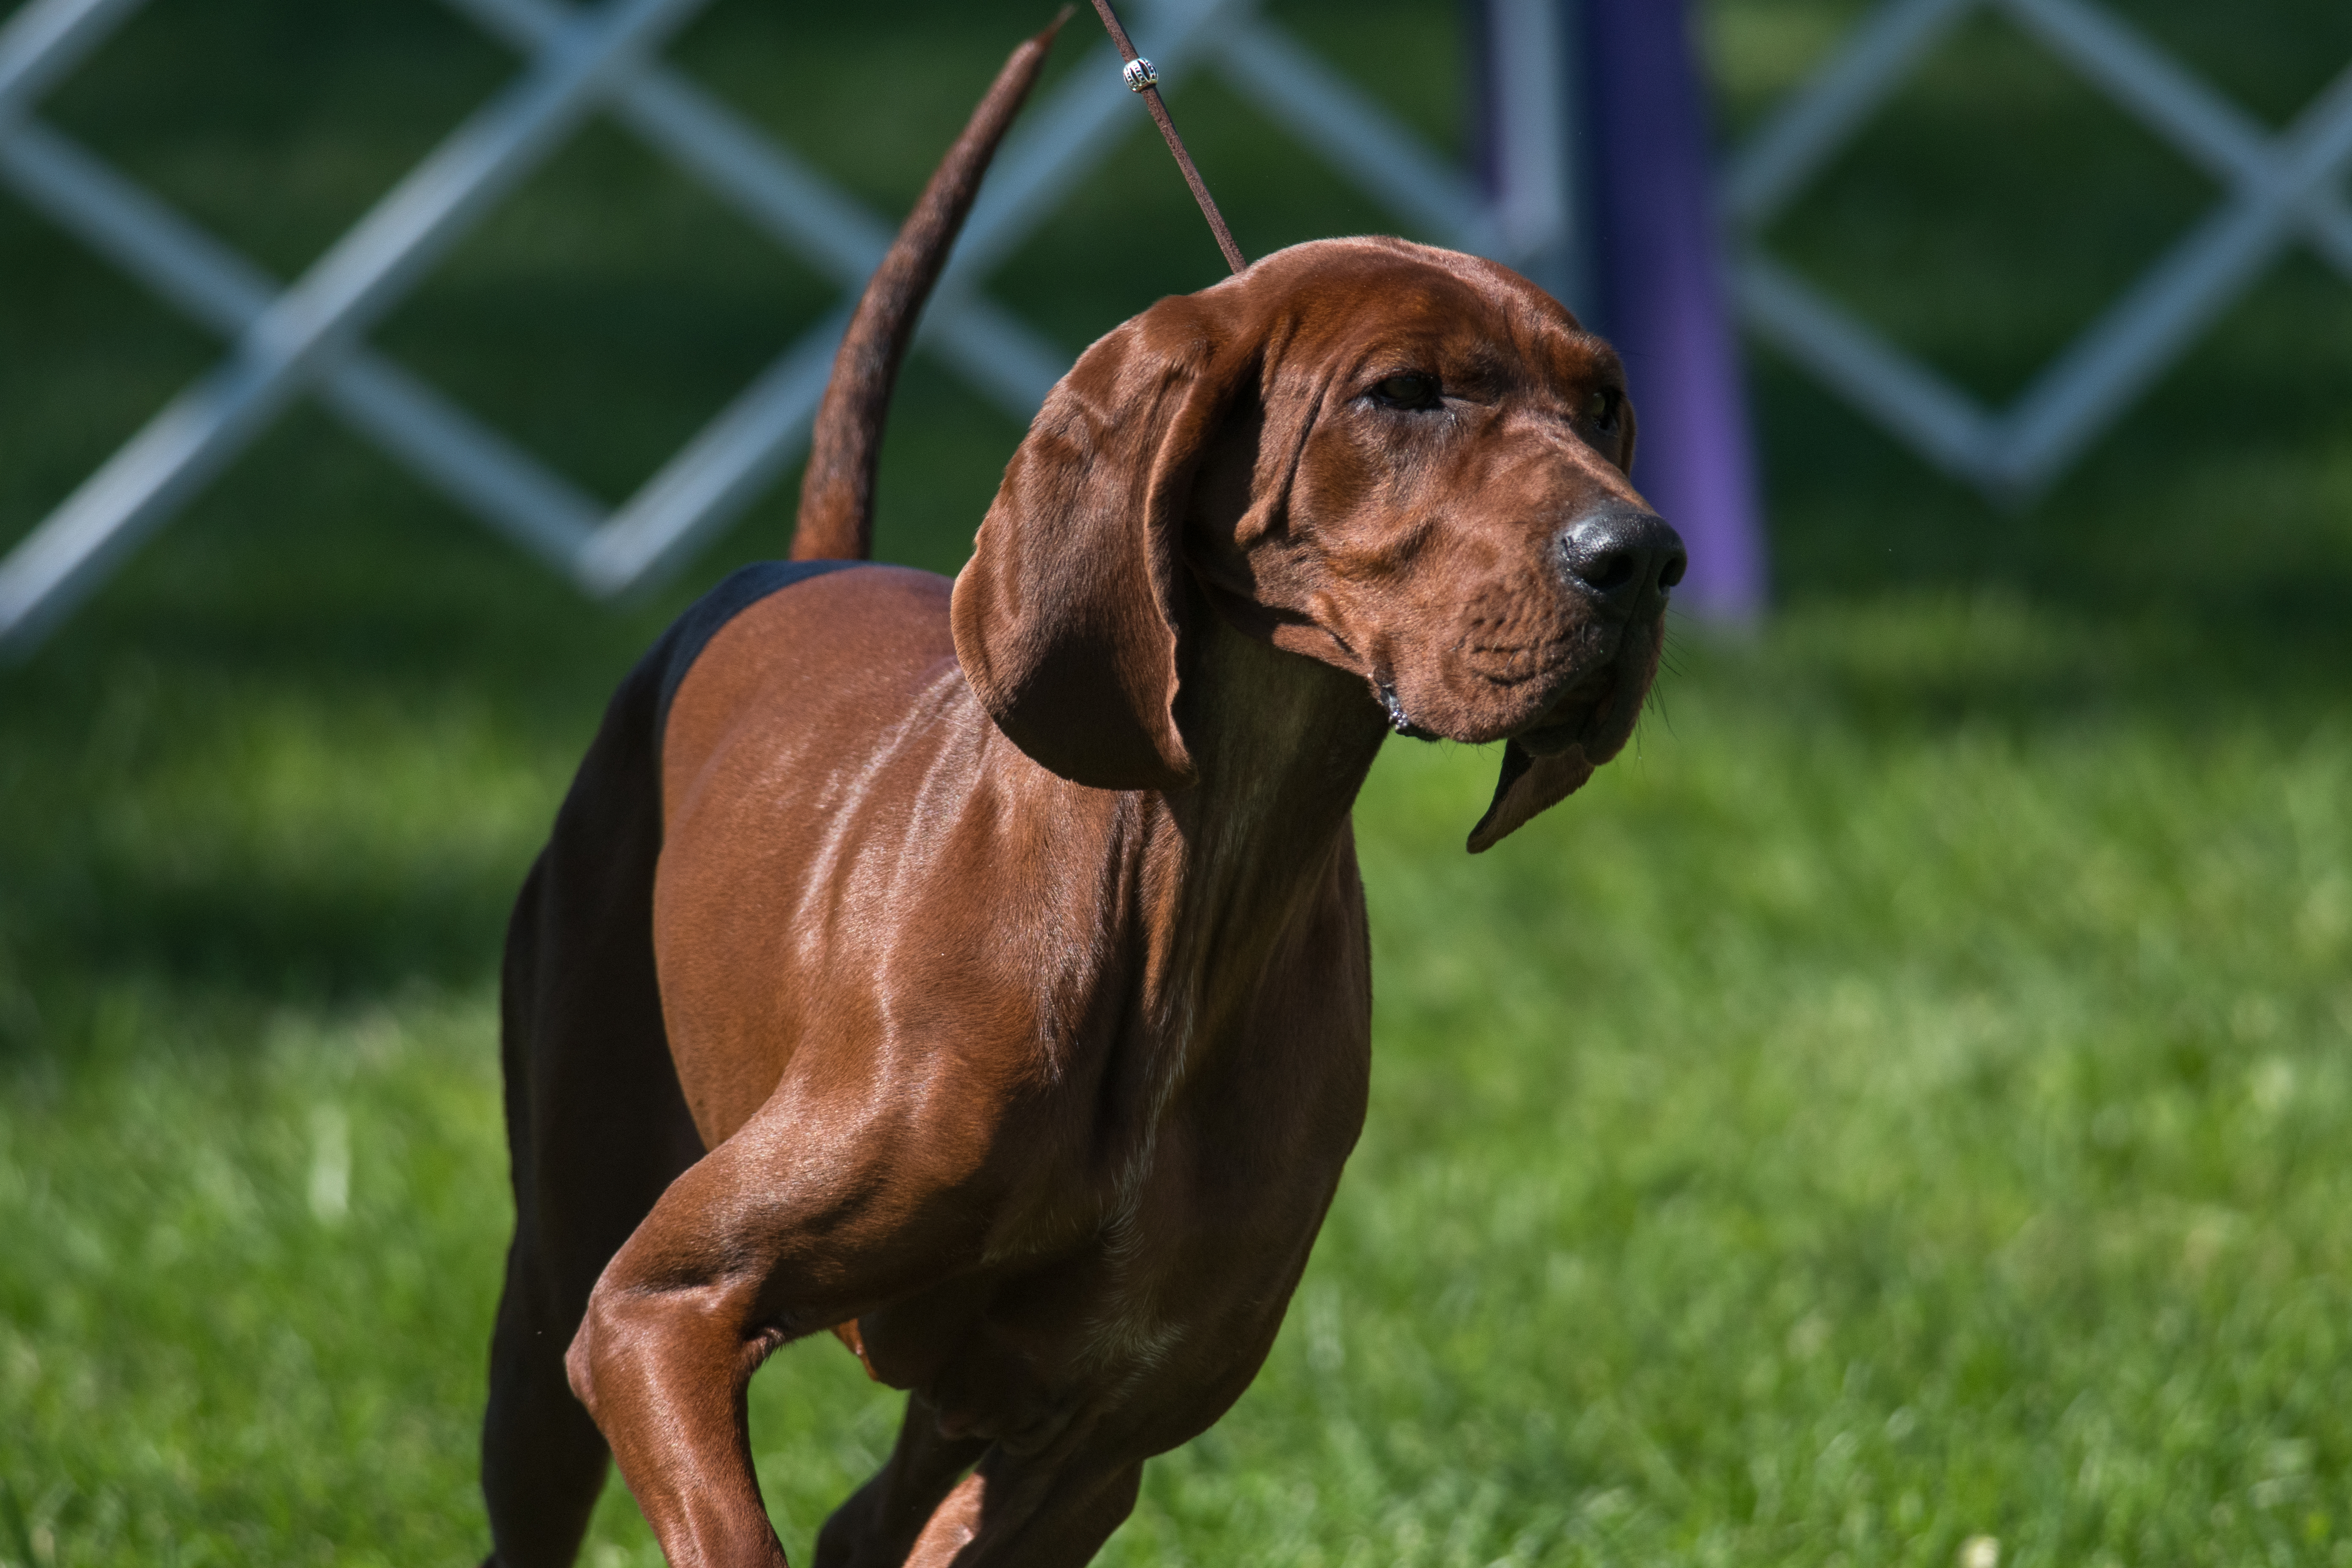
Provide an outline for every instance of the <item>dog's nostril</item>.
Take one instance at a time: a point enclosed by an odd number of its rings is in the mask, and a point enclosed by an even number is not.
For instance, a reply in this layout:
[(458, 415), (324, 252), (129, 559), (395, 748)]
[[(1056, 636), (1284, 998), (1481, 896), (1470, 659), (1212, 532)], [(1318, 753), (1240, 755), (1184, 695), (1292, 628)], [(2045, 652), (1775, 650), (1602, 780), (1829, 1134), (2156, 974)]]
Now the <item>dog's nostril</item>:
[(1654, 513), (1619, 504), (1579, 519), (1559, 537), (1562, 562), (1573, 581), (1613, 608), (1627, 610), (1652, 594), (1663, 594), (1681, 579), (1687, 568), (1687, 554), (1677, 532)]
[(1637, 570), (1637, 561), (1633, 552), (1612, 551), (1589, 561), (1577, 573), (1579, 578), (1595, 590), (1606, 594), (1630, 584)]

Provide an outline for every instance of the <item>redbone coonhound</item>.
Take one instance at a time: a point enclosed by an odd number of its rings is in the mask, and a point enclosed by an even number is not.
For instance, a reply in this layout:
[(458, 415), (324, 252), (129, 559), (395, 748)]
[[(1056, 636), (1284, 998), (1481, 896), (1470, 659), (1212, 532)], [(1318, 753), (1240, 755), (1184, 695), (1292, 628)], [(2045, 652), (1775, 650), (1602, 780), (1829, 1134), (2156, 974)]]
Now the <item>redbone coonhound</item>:
[(865, 561), (882, 410), (917, 310), (1045, 44), (1017, 50), (910, 218), (850, 329), (819, 424), (792, 563), (740, 572), (682, 619), (619, 689), (517, 904), (507, 948), (502, 1025), (517, 1223), (495, 1333), (483, 1462), (496, 1563), (570, 1563), (613, 1456), (673, 1564), (782, 1564), (747, 1447), (746, 1382), (778, 1344), (830, 1327), (908, 1405), (893, 1458), (822, 1530), (817, 1568), (1083, 1564), (1132, 1508), (1143, 1460), (1203, 1431), (1239, 1396), (1266, 1355), (1363, 1120), (1369, 1063), (1370, 963), (1349, 808), (1388, 732), (1504, 744), (1499, 788), (1468, 845), (1481, 851), (1574, 790), (1627, 741), (1653, 677), (1683, 546), (1628, 481), (1635, 430), (1617, 357), (1554, 300), (1500, 265), (1389, 238), (1302, 244), (1194, 295), (1164, 300), (1089, 347), (1035, 417), (956, 582)]

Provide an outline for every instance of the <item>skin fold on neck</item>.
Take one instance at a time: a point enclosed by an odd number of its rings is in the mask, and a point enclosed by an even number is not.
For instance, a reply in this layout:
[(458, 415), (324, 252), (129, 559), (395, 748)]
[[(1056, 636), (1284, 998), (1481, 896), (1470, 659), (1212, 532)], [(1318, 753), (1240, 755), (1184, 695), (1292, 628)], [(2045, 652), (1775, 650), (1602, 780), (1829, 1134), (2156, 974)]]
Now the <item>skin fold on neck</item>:
[(1352, 805), (1388, 731), (1360, 679), (1316, 660), (1282, 651), (1209, 614), (1201, 616), (1177, 708), (1198, 772), (1195, 786), (1166, 795), (1148, 858), (1154, 889), (1165, 901), (1152, 965), (1155, 993), (1186, 992), (1196, 1011), (1196, 1032), (1213, 1036), (1253, 988), (1271, 956), (1318, 893), (1334, 890), (1334, 878), (1354, 887), (1349, 826)]

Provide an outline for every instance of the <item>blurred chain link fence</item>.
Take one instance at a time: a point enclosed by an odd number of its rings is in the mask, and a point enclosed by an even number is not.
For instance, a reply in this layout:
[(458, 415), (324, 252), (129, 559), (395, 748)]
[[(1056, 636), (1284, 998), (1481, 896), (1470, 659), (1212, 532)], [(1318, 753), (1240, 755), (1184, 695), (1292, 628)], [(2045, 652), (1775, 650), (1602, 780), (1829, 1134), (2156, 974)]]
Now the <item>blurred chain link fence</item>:
[[(2352, 219), (2340, 188), (2352, 159), (2352, 64), (2276, 136), (2106, 8), (2089, 0), (1889, 0), (1731, 158), (1723, 187), (1727, 213), (1742, 240), (1734, 268), (1736, 296), (1748, 328), (1943, 470), (2007, 502), (2031, 499), (2057, 479), (2252, 283), (2281, 250), (2300, 239), (2352, 281)], [(2222, 201), (2053, 359), (2007, 408), (1990, 410), (1843, 310), (1768, 254), (1759, 233), (1830, 161), (1864, 132), (1871, 117), (1960, 21), (1979, 11), (1999, 14), (2224, 188)]]
[[(0, 651), (24, 653), (305, 392), (440, 493), (599, 597), (657, 580), (760, 495), (799, 454), (856, 294), (893, 228), (793, 152), (660, 61), (661, 47), (709, 0), (445, 0), (525, 58), (524, 72), (465, 121), (298, 279), (284, 286), (34, 115), (38, 100), (99, 48), (145, 0), (27, 0), (0, 28), (0, 175), (21, 197), (232, 346), (222, 363), (175, 398), (0, 561)], [(2275, 136), (2094, 0), (1886, 0), (1729, 160), (1721, 201), (1735, 237), (1731, 284), (1747, 326), (1937, 466), (1999, 499), (2027, 499), (2050, 484), (2291, 244), (2302, 240), (2352, 279), (2352, 218), (2338, 187), (2352, 159), (2352, 67)], [(2223, 202), (2056, 357), (2008, 408), (1988, 409), (1773, 259), (1759, 237), (1963, 18), (1997, 11), (2224, 186)], [(844, 297), (617, 509), (611, 509), (366, 344), (367, 333), (503, 198), (598, 113), (608, 115), (840, 287)], [(1510, 262), (1570, 300), (1586, 297), (1586, 182), (1576, 160), (1578, 72), (1612, 65), (1580, 58), (1584, 4), (1664, 5), (1666, 0), (1486, 0), (1483, 36), (1490, 177), (1475, 180), (1261, 12), (1258, 0), (1138, 0), (1135, 34), (1166, 77), (1207, 69), (1402, 219), (1443, 243)], [(1025, 422), (1069, 356), (985, 296), (982, 285), (1121, 137), (1142, 129), (1106, 41), (1024, 117), (1007, 142), (927, 314), (922, 340), (988, 400)]]
[[(852, 199), (802, 158), (658, 60), (661, 47), (708, 0), (611, 0), (585, 8), (553, 0), (446, 0), (526, 58), (525, 72), (464, 122), (292, 285), (280, 284), (33, 114), (37, 100), (97, 50), (145, 0), (29, 0), (0, 29), (0, 174), (19, 195), (197, 322), (231, 341), (230, 353), (155, 416), (0, 562), (0, 648), (24, 653), (306, 391), (434, 489), (600, 597), (656, 579), (756, 498), (799, 455), (856, 291), (887, 247), (893, 226)], [(596, 113), (606, 113), (842, 288), (843, 301), (777, 359), (618, 509), (607, 511), (572, 483), (366, 345), (367, 331), (419, 284), (463, 236)], [(1500, 75), (1500, 177), (1491, 196), (1245, 0), (1158, 0), (1139, 8), (1137, 31), (1165, 74), (1210, 68), (1294, 135), (1406, 218), (1453, 244), (1557, 276), (1569, 251), (1564, 88), (1558, 72), (1525, 67), (1558, 54), (1559, 11), (1549, 0), (1501, 0), (1497, 45), (1519, 63)], [(984, 396), (1025, 423), (1069, 357), (985, 297), (979, 285), (1050, 214), (1080, 174), (1141, 123), (1104, 42), (1010, 136), (927, 314), (923, 339)]]

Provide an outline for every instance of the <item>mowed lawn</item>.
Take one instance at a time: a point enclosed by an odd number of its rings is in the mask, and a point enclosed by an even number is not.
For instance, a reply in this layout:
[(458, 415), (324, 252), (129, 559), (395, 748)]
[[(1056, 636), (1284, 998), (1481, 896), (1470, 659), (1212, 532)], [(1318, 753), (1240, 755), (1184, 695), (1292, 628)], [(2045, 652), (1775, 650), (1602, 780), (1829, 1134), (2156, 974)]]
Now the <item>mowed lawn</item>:
[[(1492, 785), (1492, 753), (1392, 742), (1357, 813), (1377, 949), (1372, 1118), (1284, 1334), (1256, 1386), (1211, 1435), (1157, 1462), (1106, 1561), (1125, 1564), (1982, 1563), (2120, 1565), (2352, 1563), (2352, 289), (2298, 256), (2282, 261), (2053, 496), (2007, 512), (1947, 485), (1770, 356), (1753, 366), (1775, 532), (1776, 613), (1745, 634), (1682, 624), (1638, 743), (1576, 798), (1486, 857), (1460, 848)], [(473, 1476), (484, 1347), (509, 1217), (494, 1056), (495, 961), (502, 915), (612, 684), (671, 613), (734, 563), (782, 550), (789, 482), (662, 590), (620, 611), (586, 605), (315, 412), (265, 438), (26, 667), (0, 672), (0, 1563), (469, 1563), (487, 1544)], [(1776, 248), (1986, 396), (2004, 396), (2213, 198), (2210, 188), (1995, 23), (1974, 23), (1771, 237)], [(824, 305), (818, 281), (607, 127), (561, 156), (380, 334), (397, 356), (616, 500)], [(504, 56), (417, 0), (160, 0), (53, 105), (52, 118), (289, 276), (503, 76)], [(900, 209), (1030, 7), (924, 0), (907, 32), (720, 0), (675, 57), (885, 213)], [(0, 541), (18, 537), (215, 352), (12, 199), (0, 200)], [(1070, 350), (1152, 298), (1220, 275), (1161, 152), (1134, 135), (1003, 273), (993, 290)], [(781, 1353), (755, 1383), (754, 1449), (785, 1544), (804, 1563), (817, 1522), (887, 1452), (898, 1409), (829, 1340)], [(951, 572), (1019, 431), (919, 354), (885, 461), (883, 553)], [(2329, 0), (2120, 7), (2271, 124), (2284, 124), (2352, 53), (2352, 18)], [(1173, 102), (1247, 249), (1390, 224), (1231, 97), (1192, 84)], [(1276, 3), (1275, 11), (1442, 141), (1454, 137), (1460, 72), (1444, 6)], [(1732, 130), (1793, 82), (1857, 6), (1834, 0), (1717, 0), (1708, 35)], [(588, 1561), (655, 1563), (650, 1536), (614, 1487)]]

